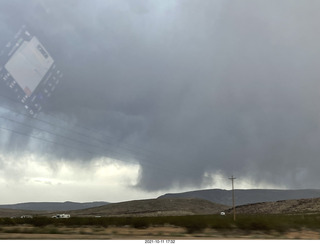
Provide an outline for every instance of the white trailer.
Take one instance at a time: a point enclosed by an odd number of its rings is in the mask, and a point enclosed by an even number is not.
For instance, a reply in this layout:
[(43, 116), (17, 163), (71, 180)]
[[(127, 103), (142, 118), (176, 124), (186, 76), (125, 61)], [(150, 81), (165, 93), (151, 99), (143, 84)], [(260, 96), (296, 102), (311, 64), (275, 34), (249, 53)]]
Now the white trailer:
[(70, 214), (57, 214), (53, 216), (51, 217), (53, 218), (70, 218)]

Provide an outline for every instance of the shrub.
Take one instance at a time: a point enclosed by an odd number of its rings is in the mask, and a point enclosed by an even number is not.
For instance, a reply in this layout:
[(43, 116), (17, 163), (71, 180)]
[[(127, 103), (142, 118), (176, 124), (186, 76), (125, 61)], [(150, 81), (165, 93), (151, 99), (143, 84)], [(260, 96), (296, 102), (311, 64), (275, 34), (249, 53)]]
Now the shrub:
[(37, 218), (30, 219), (25, 223), (29, 223), (33, 225), (33, 226), (40, 227), (46, 226), (52, 224), (52, 220), (50, 218), (44, 217), (35, 217)]
[(150, 226), (150, 224), (147, 219), (143, 218), (137, 218), (132, 221), (132, 225), (134, 228), (138, 228), (141, 229), (146, 228)]
[(189, 234), (202, 232), (208, 225), (208, 224), (207, 220), (206, 222), (203, 216), (189, 216), (180, 220), (182, 220), (182, 223), (181, 221), (180, 226), (186, 228), (187, 232)]

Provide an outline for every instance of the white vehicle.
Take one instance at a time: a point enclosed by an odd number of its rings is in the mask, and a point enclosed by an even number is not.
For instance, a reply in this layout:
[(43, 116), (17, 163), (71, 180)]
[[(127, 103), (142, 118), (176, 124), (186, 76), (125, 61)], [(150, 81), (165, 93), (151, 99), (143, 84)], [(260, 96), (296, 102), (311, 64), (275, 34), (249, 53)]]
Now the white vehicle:
[(23, 215), (19, 218), (33, 218), (33, 216), (31, 215)]
[(68, 214), (59, 214), (52, 216), (52, 218), (70, 218), (70, 215)]
[(225, 216), (225, 212), (221, 212), (220, 214), (221, 216)]

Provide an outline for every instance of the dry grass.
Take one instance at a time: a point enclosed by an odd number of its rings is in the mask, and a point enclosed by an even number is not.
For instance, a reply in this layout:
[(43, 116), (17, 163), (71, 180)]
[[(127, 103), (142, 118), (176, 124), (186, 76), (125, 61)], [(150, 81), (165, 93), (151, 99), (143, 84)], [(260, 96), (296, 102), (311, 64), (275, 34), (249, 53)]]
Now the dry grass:
[(49, 240), (53, 239), (58, 240), (65, 239), (82, 240), (80, 239), (105, 240), (111, 239), (116, 240), (126, 239), (129, 240), (163, 239), (186, 240), (198, 239), (196, 240), (246, 239), (291, 239), (314, 240), (318, 240), (320, 236), (320, 232), (318, 231), (306, 229), (300, 230), (293, 230), (281, 233), (274, 231), (268, 233), (260, 231), (228, 230), (217, 230), (208, 228), (199, 233), (189, 234), (184, 228), (171, 226), (155, 227), (151, 227), (143, 229), (138, 229), (130, 227), (110, 227), (106, 228), (96, 227), (78, 227), (74, 228), (66, 227), (54, 227), (50, 226), (46, 228), (39, 228), (28, 226), (20, 226), (16, 227), (1, 227), (0, 239), (45, 239)]

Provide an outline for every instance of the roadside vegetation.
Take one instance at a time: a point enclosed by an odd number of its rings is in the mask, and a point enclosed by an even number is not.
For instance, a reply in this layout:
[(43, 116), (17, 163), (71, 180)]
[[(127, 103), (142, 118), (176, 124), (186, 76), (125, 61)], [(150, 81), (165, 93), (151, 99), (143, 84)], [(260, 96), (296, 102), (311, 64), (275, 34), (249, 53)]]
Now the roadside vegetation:
[(20, 226), (25, 225), (36, 227), (40, 232), (49, 227), (54, 227), (55, 229), (50, 229), (55, 231), (60, 227), (90, 227), (94, 228), (123, 227), (125, 226), (140, 229), (157, 226), (171, 226), (182, 227), (190, 234), (203, 232), (206, 228), (224, 231), (232, 230), (255, 231), (264, 231), (262, 232), (276, 231), (282, 233), (293, 229), (297, 230), (306, 229), (320, 231), (320, 214), (314, 214), (310, 215), (302, 214), (300, 215), (238, 215), (236, 221), (233, 221), (233, 216), (229, 215), (225, 216), (215, 215), (183, 216), (144, 217), (102, 217), (98, 218), (90, 217), (72, 217), (68, 219), (56, 219), (45, 217), (36, 217), (28, 219), (14, 218), (1, 218), (0, 221), (0, 233), (3, 229), (1, 227), (10, 226)]

